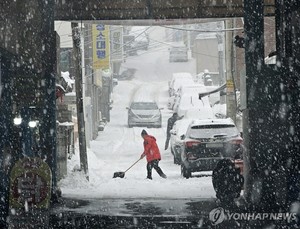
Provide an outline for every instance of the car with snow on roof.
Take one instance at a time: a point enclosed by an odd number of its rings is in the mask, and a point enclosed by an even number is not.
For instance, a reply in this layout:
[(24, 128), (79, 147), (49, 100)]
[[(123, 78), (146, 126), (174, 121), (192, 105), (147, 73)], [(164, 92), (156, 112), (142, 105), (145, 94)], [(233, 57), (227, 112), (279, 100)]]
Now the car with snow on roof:
[(179, 87), (183, 85), (188, 85), (195, 83), (192, 75), (188, 72), (175, 72), (177, 73), (173, 73), (172, 78), (168, 83), (169, 89), (168, 88), (169, 94), (169, 96), (174, 96)]
[(151, 127), (161, 128), (162, 124), (162, 118), (161, 109), (163, 108), (159, 108), (156, 102), (152, 101), (133, 101), (128, 108), (127, 106), (126, 109), (128, 109), (128, 127), (130, 128), (134, 126), (138, 126)]
[(191, 122), (184, 137), (184, 148), (181, 154), (181, 175), (186, 178), (190, 178), (193, 172), (212, 171), (220, 160), (226, 158), (238, 161), (237, 166), (241, 166), (241, 162), (243, 153), (243, 140), (239, 132), (232, 119), (229, 118), (225, 119), (215, 119), (195, 120)]
[(208, 97), (206, 96), (200, 99), (198, 93), (192, 92), (186, 92), (181, 96), (179, 97), (174, 106), (174, 112), (178, 113), (179, 116), (186, 116), (186, 112), (190, 110), (195, 110), (197, 109), (203, 112), (202, 118), (215, 118), (214, 112), (213, 111), (210, 105)]

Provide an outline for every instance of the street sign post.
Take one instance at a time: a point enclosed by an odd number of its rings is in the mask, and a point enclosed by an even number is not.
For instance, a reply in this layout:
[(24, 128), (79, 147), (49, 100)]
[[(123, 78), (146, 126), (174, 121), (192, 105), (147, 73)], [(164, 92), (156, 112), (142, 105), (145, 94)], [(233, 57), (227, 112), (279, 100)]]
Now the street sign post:
[(11, 171), (10, 176), (9, 210), (8, 223), (10, 228), (48, 228), (49, 224), (49, 208), (51, 195), (52, 175), (50, 168), (47, 163), (40, 158), (36, 157), (34, 158), (24, 158), (17, 161)]

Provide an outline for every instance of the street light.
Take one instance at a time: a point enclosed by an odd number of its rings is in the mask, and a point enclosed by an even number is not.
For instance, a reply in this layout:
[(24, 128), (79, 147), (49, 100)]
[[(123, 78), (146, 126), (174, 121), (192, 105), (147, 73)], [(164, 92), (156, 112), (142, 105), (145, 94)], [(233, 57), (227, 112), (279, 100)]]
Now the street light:
[[(22, 118), (18, 116), (19, 117), (15, 117), (13, 121), (14, 123), (14, 125), (18, 126), (22, 124), (23, 119)], [(39, 121), (33, 120), (29, 121), (28, 122), (28, 126), (31, 128), (33, 128), (37, 126), (38, 122)]]
[(13, 120), (15, 125), (20, 125), (22, 122), (22, 118), (20, 117), (15, 117), (14, 120)]
[(33, 128), (37, 126), (38, 121), (34, 121), (36, 120), (33, 121), (29, 121), (28, 124), (30, 128)]

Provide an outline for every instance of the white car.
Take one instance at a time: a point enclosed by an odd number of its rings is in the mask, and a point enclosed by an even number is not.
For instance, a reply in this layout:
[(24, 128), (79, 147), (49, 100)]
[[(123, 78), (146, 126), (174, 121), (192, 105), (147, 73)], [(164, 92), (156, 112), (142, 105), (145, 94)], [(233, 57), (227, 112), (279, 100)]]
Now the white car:
[(161, 128), (162, 124), (162, 118), (161, 109), (163, 108), (158, 108), (157, 103), (155, 102), (151, 102), (139, 101), (137, 102), (135, 101), (130, 104), (130, 107), (127, 107), (128, 111), (128, 127), (130, 128), (134, 126), (138, 126), (151, 127)]
[[(171, 135), (170, 140), (170, 144), (171, 152), (174, 158), (174, 164), (176, 164), (180, 165), (181, 163), (181, 154), (184, 148), (183, 141), (183, 137), (186, 133), (188, 127), (190, 123), (194, 120), (199, 120), (206, 119), (206, 121), (208, 116), (207, 114), (212, 111), (209, 108), (207, 111), (207, 107), (203, 108), (201, 109), (203, 110), (195, 109), (190, 109), (186, 111), (184, 118), (181, 119), (175, 122), (171, 131), (170, 130)], [(211, 117), (213, 120), (215, 117), (213, 114)]]
[(173, 96), (181, 85), (193, 84), (194, 82), (194, 80), (191, 74), (187, 72), (176, 72), (178, 73), (173, 73), (173, 76), (170, 82), (169, 83), (169, 96)]
[(212, 171), (220, 160), (227, 158), (232, 160), (237, 159), (242, 160), (243, 152), (243, 140), (238, 130), (233, 121), (229, 118), (225, 119), (218, 119), (196, 120), (190, 123), (183, 140), (184, 150), (181, 151), (181, 172), (183, 177), (188, 178), (192, 176), (192, 172), (207, 171)]
[(168, 100), (167, 105), (168, 109), (173, 110), (173, 109), (175, 102), (176, 96), (174, 95), (168, 98)]
[(192, 108), (188, 109), (185, 113), (184, 118), (189, 119), (201, 119), (199, 120), (206, 119), (212, 119), (216, 118), (216, 116), (212, 109), (212, 108), (205, 106), (207, 107), (197, 108)]
[(172, 100), (174, 101), (170, 100), (174, 103), (169, 105), (172, 105), (172, 109), (175, 110), (176, 106), (177, 107), (181, 97), (186, 93), (194, 93), (196, 95), (200, 93), (204, 93), (207, 92), (206, 87), (204, 85), (196, 83), (191, 83), (193, 84), (184, 84), (179, 87), (176, 92), (174, 96), (171, 96), (175, 98)]
[(214, 113), (210, 105), (208, 97), (206, 96), (200, 99), (198, 93), (184, 93), (180, 98), (178, 102), (174, 107), (174, 112), (177, 112), (179, 116), (185, 116), (187, 111), (190, 110), (197, 110), (202, 113), (202, 117), (208, 119), (212, 118), (216, 118), (215, 117)]
[(189, 125), (192, 121), (194, 119), (187, 119), (183, 118), (185, 119), (181, 119), (175, 122), (171, 131), (170, 130), (171, 135), (170, 140), (170, 144), (171, 152), (174, 158), (174, 164), (176, 164), (180, 165), (181, 163), (181, 154), (184, 148), (183, 141), (183, 137), (186, 133), (187, 129)]

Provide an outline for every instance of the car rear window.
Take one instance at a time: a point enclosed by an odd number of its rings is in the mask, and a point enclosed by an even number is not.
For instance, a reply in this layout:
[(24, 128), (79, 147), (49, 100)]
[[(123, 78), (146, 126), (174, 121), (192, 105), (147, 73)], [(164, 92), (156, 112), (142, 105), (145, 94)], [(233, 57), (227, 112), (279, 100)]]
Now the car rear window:
[(214, 129), (227, 128), (231, 128), (236, 126), (232, 124), (221, 124), (213, 125), (209, 124), (207, 125), (200, 125), (192, 126), (191, 129)]
[(212, 125), (208, 124), (210, 125), (197, 125), (190, 127), (187, 133), (187, 137), (195, 139), (204, 138), (211, 138), (215, 136), (223, 136), (230, 137), (237, 136), (239, 133), (235, 125), (227, 124), (222, 124)]

